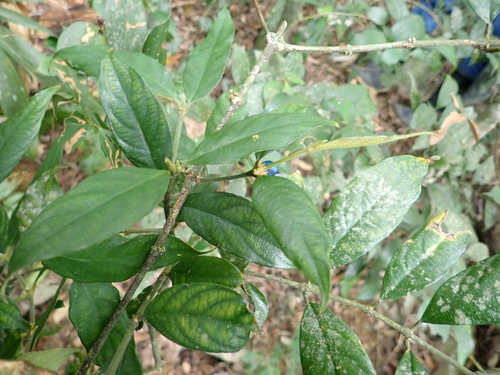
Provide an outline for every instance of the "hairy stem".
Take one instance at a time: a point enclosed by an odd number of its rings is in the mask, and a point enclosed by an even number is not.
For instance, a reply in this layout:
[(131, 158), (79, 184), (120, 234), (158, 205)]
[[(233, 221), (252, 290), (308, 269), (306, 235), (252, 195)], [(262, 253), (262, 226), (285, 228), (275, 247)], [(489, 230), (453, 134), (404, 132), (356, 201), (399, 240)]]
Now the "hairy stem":
[[(411, 329), (402, 326), (376, 311), (375, 311), (373, 306), (363, 304), (335, 295), (331, 294), (330, 299), (347, 306), (353, 307), (362, 311), (366, 314), (370, 315), (392, 327), (408, 339), (413, 341), (422, 346), (437, 356), (454, 366), (465, 374), (473, 375), (474, 373), (459, 363), (455, 360), (426, 342), (416, 335), (415, 335)], [(288, 286), (301, 290), (302, 292), (309, 293), (320, 294), (319, 288), (306, 282), (298, 282), (275, 276), (247, 270), (245, 273), (248, 276), (258, 277), (263, 279), (276, 281)]]

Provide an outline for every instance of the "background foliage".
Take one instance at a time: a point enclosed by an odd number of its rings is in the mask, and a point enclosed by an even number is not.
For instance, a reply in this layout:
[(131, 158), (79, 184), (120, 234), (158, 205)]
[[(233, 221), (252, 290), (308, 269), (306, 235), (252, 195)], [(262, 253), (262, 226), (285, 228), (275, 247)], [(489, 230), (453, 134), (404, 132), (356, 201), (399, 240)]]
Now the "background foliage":
[[(173, 286), (160, 292), (144, 313), (150, 327), (183, 346), (206, 351), (234, 351), (244, 346), (249, 337), (288, 309), (274, 310), (266, 324), (267, 299), (280, 303), (262, 283), (250, 284), (242, 272), (250, 262), (285, 269), (295, 267), (319, 289), (322, 298), (308, 302), (298, 330), (303, 304), (296, 308), (297, 316), (284, 343), (273, 342), (273, 355), (249, 350), (234, 368), (251, 373), (273, 373), (277, 364), (291, 373), (298, 371), (298, 350), (305, 373), (326, 373), (330, 364), (310, 356), (325, 349), (311, 346), (329, 327), (354, 345), (349, 351), (357, 361), (351, 373), (365, 367), (365, 373), (421, 373), (421, 363), (392, 337), (384, 355), (367, 355), (351, 329), (329, 310), (313, 320), (327, 305), (332, 262), (334, 294), (364, 302), (407, 297), (385, 302), (379, 309), (407, 327), (421, 318), (426, 322), (418, 331), (422, 337), (441, 336), (434, 344), (467, 366), (476, 370), (498, 367), (498, 360), (486, 343), (500, 336), (496, 325), (486, 329), (469, 325), (499, 323), (498, 300), (487, 290), (498, 291), (498, 262), (500, 190), (498, 186), (499, 54), (462, 46), (374, 51), (356, 55), (276, 53), (267, 60), (226, 128), (216, 132), (235, 91), (242, 86), (266, 41), (252, 6), (243, 2), (215, 1), (184, 8), (174, 2), (122, 0), (92, 2), (92, 8), (105, 22), (69, 22), (61, 30), (49, 29), (31, 17), (38, 5), (2, 2), (0, 9), (0, 105), (4, 122), (0, 125), (0, 250), (3, 255), (0, 358), (23, 359), (55, 372), (70, 357), (65, 372), (74, 373), (84, 350), (43, 345), (60, 327), (49, 318), (66, 304), (70, 321), (88, 352), (121, 297), (111, 282), (125, 281), (137, 273), (158, 238), (158, 230), (136, 237), (134, 229), (160, 228), (189, 176), (180, 175), (177, 161), (204, 165), (204, 176), (213, 180), (198, 184), (187, 198), (178, 218), (179, 223), (166, 240), (167, 253), (159, 254), (151, 269), (167, 268)], [(500, 7), (493, 1), (362, 2), (278, 1), (262, 5), (269, 29), (276, 32), (283, 19), (289, 23), (284, 39), (298, 45), (362, 45), (406, 40), (465, 39), (500, 36)], [(145, 296), (137, 295), (116, 325), (95, 363), (104, 373)], [(239, 178), (220, 182), (217, 178), (253, 170), (257, 158), (276, 161), (306, 147), (307, 154), (280, 164), (280, 177)], [(139, 373), (142, 366), (133, 340), (127, 345), (116, 373)], [(414, 131), (436, 131), (435, 136), (422, 135), (387, 145), (356, 137), (401, 136)], [(53, 271), (64, 279), (42, 305), (34, 301)], [(431, 373), (453, 373), (448, 364), (431, 358), (423, 365)], [(344, 366), (345, 352), (334, 351), (327, 353)], [(291, 279), (303, 276), (293, 269), (279, 274)], [(199, 256), (213, 251), (214, 244), (222, 258)], [(429, 241), (436, 244), (431, 258), (426, 256)], [(207, 319), (186, 321), (186, 313)], [(480, 288), (469, 290), (471, 280), (480, 282)], [(393, 361), (377, 362), (394, 351)], [(33, 30), (26, 40), (16, 33)], [(64, 278), (73, 280), (68, 293)], [(342, 308), (330, 308), (342, 318)], [(253, 306), (254, 314), (246, 308), (248, 300)], [(252, 264), (250, 270), (266, 270)], [(444, 233), (454, 233), (453, 242)]]

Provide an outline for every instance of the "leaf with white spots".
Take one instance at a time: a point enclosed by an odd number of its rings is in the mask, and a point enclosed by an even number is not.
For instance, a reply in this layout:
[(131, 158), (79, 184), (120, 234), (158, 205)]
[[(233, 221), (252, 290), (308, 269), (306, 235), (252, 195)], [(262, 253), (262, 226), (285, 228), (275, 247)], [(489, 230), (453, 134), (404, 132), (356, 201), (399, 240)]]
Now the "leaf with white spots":
[(17, 211), (17, 215), (19, 224), (19, 229), (22, 233), (30, 226), (35, 217), (39, 215), (48, 205), (64, 194), (58, 183), (56, 177), (56, 169), (51, 169), (41, 175), (39, 179), (34, 182), (27, 190), (25, 195), (20, 203)]
[(389, 158), (374, 166), (362, 172), (345, 187), (334, 200), (325, 214), (323, 219), (332, 241), (331, 253), (332, 269), (350, 263), (367, 252), (388, 235), (402, 221), (405, 214), (420, 194), (422, 180), (427, 172), (429, 160), (406, 155)]
[(335, 122), (326, 119), (309, 113), (267, 113), (249, 117), (231, 124), (221, 130), (206, 137), (193, 152), (189, 159), (189, 164), (220, 164), (236, 162), (258, 151), (279, 149), (286, 146), (300, 137), (306, 135), (316, 128), (322, 126), (338, 126)]
[(500, 254), (496, 254), (468, 268), (446, 281), (436, 292), (421, 319), (424, 322), (436, 324), (463, 325), (483, 325), (500, 323)]
[(422, 365), (417, 358), (411, 351), (407, 350), (404, 354), (400, 361), (396, 370), (395, 375), (427, 375), (427, 373)]
[(315, 303), (307, 303), (300, 325), (300, 337), (299, 341), (300, 349), (300, 357), (304, 375), (337, 374), (359, 375), (360, 374), (376, 374), (371, 362), (359, 339), (356, 335), (344, 322), (331, 312), (328, 309), (318, 316), (320, 312), (320, 305)]
[(106, 36), (108, 43), (114, 50), (125, 51), (132, 51), (139, 52), (143, 46), (147, 36), (147, 18), (144, 4), (142, 0), (115, 0), (113, 1), (106, 1), (105, 13), (104, 15)]
[(433, 219), (415, 234), (399, 248), (392, 258), (385, 272), (380, 299), (400, 298), (408, 293), (420, 290), (438, 280), (456, 261), (461, 254), (466, 250), (470, 232), (463, 232), (446, 234), (441, 229), (440, 225), (448, 212), (445, 211)]

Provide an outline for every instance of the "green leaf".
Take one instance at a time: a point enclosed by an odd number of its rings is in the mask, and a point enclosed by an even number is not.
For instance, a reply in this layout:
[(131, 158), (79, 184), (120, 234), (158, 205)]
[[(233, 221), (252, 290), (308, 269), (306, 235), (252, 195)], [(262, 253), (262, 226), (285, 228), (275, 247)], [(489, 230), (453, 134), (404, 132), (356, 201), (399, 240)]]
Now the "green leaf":
[(409, 15), (409, 12), (406, 4), (404, 0), (386, 0), (385, 3), (387, 9), (392, 17), (397, 21)]
[(0, 48), (0, 72), (3, 72), (0, 75), (0, 107), (3, 113), (7, 118), (19, 111), (29, 102), (29, 96), (25, 89), (24, 84), (17, 70), (12, 62), (2, 48)]
[(196, 284), (179, 284), (163, 291), (153, 300), (145, 311), (145, 315), (149, 323), (155, 327), (160, 333), (169, 339), (183, 346), (194, 349), (211, 352), (234, 352), (240, 350), (245, 345), (254, 326), (254, 316), (247, 308), (245, 300), (238, 292), (223, 286), (211, 284), (194, 283)]
[(98, 26), (92, 23), (86, 22), (74, 22), (63, 30), (57, 41), (57, 50), (83, 44), (88, 45), (106, 45), (105, 38)]
[(129, 238), (118, 235), (115, 235), (98, 244), (82, 250), (71, 253), (67, 255), (46, 260), (45, 265), (54, 272), (60, 275), (83, 283), (102, 282), (118, 282), (126, 280), (136, 274), (144, 262), (151, 247), (157, 239), (157, 235), (145, 235)]
[(470, 232), (451, 233), (447, 234), (443, 232), (440, 226), (448, 212), (443, 212), (416, 233), (397, 250), (387, 267), (382, 286), (380, 299), (398, 298), (412, 292), (420, 290), (438, 280), (455, 263), (458, 258), (467, 248)]
[(407, 211), (420, 194), (422, 180), (427, 172), (429, 160), (406, 155), (389, 158), (374, 166), (362, 172), (354, 179), (340, 192), (326, 212), (323, 219), (332, 241), (331, 254), (332, 267), (335, 268), (349, 263), (367, 252), (390, 233), (402, 220)]
[(52, 97), (59, 89), (59, 87), (53, 87), (45, 90), (34, 96), (25, 107), (0, 125), (0, 182), (4, 180), (10, 174), (29, 148), (37, 136), (45, 110)]
[(158, 169), (167, 169), (164, 159), (171, 156), (171, 135), (161, 104), (147, 86), (144, 81), (135, 70), (121, 63), (112, 54), (102, 60), (100, 83), (100, 94), (110, 125), (120, 147), (129, 160), (138, 167)]
[(480, 19), (486, 23), (492, 22), (496, 15), (500, 13), (500, 4), (495, 0), (468, 0), (469, 4)]
[(27, 361), (36, 366), (52, 371), (56, 372), (72, 354), (75, 354), (79, 352), (79, 349), (75, 348), (63, 349), (56, 348), (54, 349), (48, 349), (40, 351), (30, 352), (25, 353), (20, 356), (19, 359)]
[(193, 102), (209, 94), (221, 79), (228, 61), (235, 30), (233, 21), (228, 10), (224, 8), (219, 13), (211, 27), (205, 40), (194, 48), (190, 53), (184, 72), (183, 81), (186, 98), (188, 101)]
[(173, 265), (183, 259), (195, 257), (202, 254), (178, 238), (173, 236), (168, 236), (164, 244), (165, 251), (160, 255), (152, 265), (151, 269), (157, 269), (162, 268), (169, 265)]
[(244, 283), (244, 289), (249, 297), (255, 309), (255, 314), (256, 322), (259, 328), (263, 328), (262, 327), (269, 313), (268, 302), (264, 294), (254, 285), (250, 283)]
[(34, 20), (19, 13), (15, 11), (9, 9), (3, 6), (0, 6), (0, 20), (17, 24), (28, 28), (34, 30), (42, 32), (50, 35), (55, 37), (56, 35), (49, 29), (43, 26)]
[(6, 210), (5, 209), (3, 205), (0, 205), (0, 253), (4, 253), (6, 247), (7, 247), (9, 239), (9, 218)]
[(249, 117), (231, 124), (219, 131), (208, 136), (199, 144), (190, 157), (189, 164), (221, 164), (235, 162), (258, 151), (278, 149), (286, 146), (298, 138), (321, 126), (337, 126), (335, 122), (323, 118), (319, 116), (306, 113), (269, 113)]
[(340, 148), (348, 148), (377, 145), (397, 141), (403, 139), (414, 137), (422, 135), (433, 135), (433, 132), (416, 132), (418, 133), (404, 134), (406, 135), (384, 136), (375, 136), (353, 137), (349, 137), (341, 138), (327, 142), (321, 141), (307, 148), (311, 152), (315, 152), (321, 150)]
[(391, 28), (392, 39), (395, 41), (402, 41), (412, 37), (420, 39), (426, 35), (425, 26), (423, 17), (416, 15), (411, 15), (404, 18), (395, 23)]
[(163, 46), (163, 44), (167, 41), (170, 19), (168, 19), (153, 29), (147, 38), (143, 48), (143, 53), (153, 58), (157, 61), (164, 66), (166, 62), (167, 52)]
[[(69, 317), (87, 351), (89, 351), (113, 313), (120, 300), (120, 296), (118, 290), (110, 284), (104, 283), (97, 283), (85, 284), (73, 282), (70, 289), (69, 310)], [(125, 333), (129, 322), (125, 311), (120, 316), (118, 320), (94, 362), (100, 367), (113, 356)], [(133, 338), (127, 347), (126, 357), (135, 354), (135, 346)]]
[(495, 185), (489, 192), (481, 193), (491, 198), (496, 204), (500, 205), (500, 187), (497, 185)]
[[(171, 98), (177, 98), (177, 91), (174, 83), (170, 75), (164, 66), (160, 64), (154, 59), (142, 53), (132, 53), (119, 51), (115, 51), (114, 54), (119, 61), (135, 69), (155, 94)], [(66, 61), (76, 69), (83, 71), (90, 76), (99, 77), (101, 68), (102, 61), (110, 49), (108, 46), (94, 45), (79, 45), (66, 48), (60, 50), (54, 55), (54, 59), (60, 58)]]
[(0, 329), (15, 329), (28, 330), (30, 329), (30, 325), (27, 321), (23, 319), (20, 311), (18, 306), (10, 299), (8, 303), (0, 299)]
[(301, 272), (313, 283), (319, 286), (322, 299), (322, 311), (328, 303), (331, 284), (329, 253), (330, 242), (326, 230), (316, 206), (307, 193), (293, 182), (285, 178), (264, 176), (256, 179), (253, 185), (252, 200), (256, 209), (286, 255)]
[(45, 56), (42, 52), (39, 51), (31, 44), (12, 32), (11, 30), (1, 25), (0, 26), (0, 46), (9, 56), (12, 60), (30, 72), (36, 72)]
[(10, 263), (9, 270), (10, 274), (32, 263), (64, 255), (90, 247), (133, 225), (150, 212), (162, 198), (168, 184), (169, 172), (146, 169), (130, 168), (119, 168), (102, 172), (86, 179), (47, 207), (33, 222), (29, 228), (22, 234), (20, 240), (13, 253)]
[(500, 254), (496, 254), (464, 270), (448, 280), (438, 289), (424, 313), (421, 320), (428, 323), (458, 325), (477, 325), (496, 324), (500, 323)]
[(215, 192), (213, 193), (199, 193), (189, 195), (184, 204), (179, 216), (179, 220), (184, 220), (193, 231), (212, 244), (238, 256), (256, 263), (270, 267), (283, 268), (292, 268), (293, 265), (280, 248), (273, 236), (266, 227), (263, 220), (254, 209), (251, 202), (244, 198), (228, 193)]
[(235, 266), (224, 259), (207, 256), (205, 257), (198, 257), (182, 260), (172, 269), (170, 275), (173, 285), (179, 284), (202, 283), (211, 283), (225, 286), (233, 289), (241, 285), (244, 279), (240, 270)]
[(35, 217), (39, 215), (45, 208), (58, 198), (64, 194), (58, 183), (56, 176), (56, 169), (52, 169), (43, 174), (33, 183), (29, 186), (23, 198), (19, 204), (17, 211), (17, 215), (19, 224), (19, 230), (23, 232), (30, 226)]
[(403, 355), (400, 361), (396, 370), (395, 375), (427, 375), (427, 373), (422, 365), (416, 357), (411, 351), (407, 350)]
[(112, 1), (106, 1), (105, 13), (104, 13), (106, 37), (109, 45), (115, 50), (137, 52), (142, 48), (147, 34), (147, 21), (145, 8), (142, 0), (114, 0)]
[(179, 220), (184, 220), (191, 229), (213, 245), (217, 246), (230, 253), (264, 266), (280, 268), (292, 268), (293, 265), (280, 248), (273, 236), (266, 227), (262, 219), (252, 206), (251, 202), (244, 198), (233, 194), (217, 193), (199, 193), (189, 195), (180, 213)]
[(328, 310), (321, 313), (319, 304), (313, 303), (307, 303), (300, 325), (300, 336), (299, 340), (300, 350), (300, 358), (304, 375), (333, 374), (376, 374), (371, 362), (359, 339), (353, 331), (340, 319)]
[(458, 83), (449, 75), (444, 81), (439, 92), (437, 101), (436, 108), (443, 108), (452, 102), (452, 98), (451, 98), (450, 94), (457, 95), (459, 90)]

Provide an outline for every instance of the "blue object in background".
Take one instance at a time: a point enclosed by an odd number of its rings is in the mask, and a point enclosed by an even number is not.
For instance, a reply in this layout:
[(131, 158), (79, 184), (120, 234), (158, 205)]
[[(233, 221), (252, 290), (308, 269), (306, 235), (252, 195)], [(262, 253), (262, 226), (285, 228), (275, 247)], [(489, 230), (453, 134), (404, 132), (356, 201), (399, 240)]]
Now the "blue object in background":
[[(424, 20), (426, 32), (429, 34), (433, 32), (436, 28), (437, 24), (431, 14), (438, 4), (438, 0), (422, 0), (420, 4), (422, 6), (416, 6), (411, 13), (422, 16)], [(453, 3), (457, 0), (446, 0), (444, 5), (445, 13), (450, 15), (453, 7)]]
[[(437, 24), (429, 12), (432, 12), (438, 4), (438, 0), (421, 0), (420, 6), (416, 6), (411, 13), (422, 16), (423, 17), (426, 31), (429, 34), (436, 30)], [(479, 75), (488, 65), (488, 61), (481, 61), (471, 64), (471, 57), (467, 57), (460, 62), (457, 68), (460, 73), (465, 77), (471, 80), (476, 79)], [(492, 31), (493, 35), (500, 37), (500, 14), (492, 21)], [(446, 0), (443, 8), (446, 14), (451, 14), (453, 6), (461, 0)]]
[[(269, 169), (267, 169), (267, 175), (272, 176), (274, 176), (279, 173), (279, 169), (278, 166), (274, 166)], [(270, 161), (268, 160), (263, 162), (264, 165), (269, 165), (273, 163), (273, 161)]]

